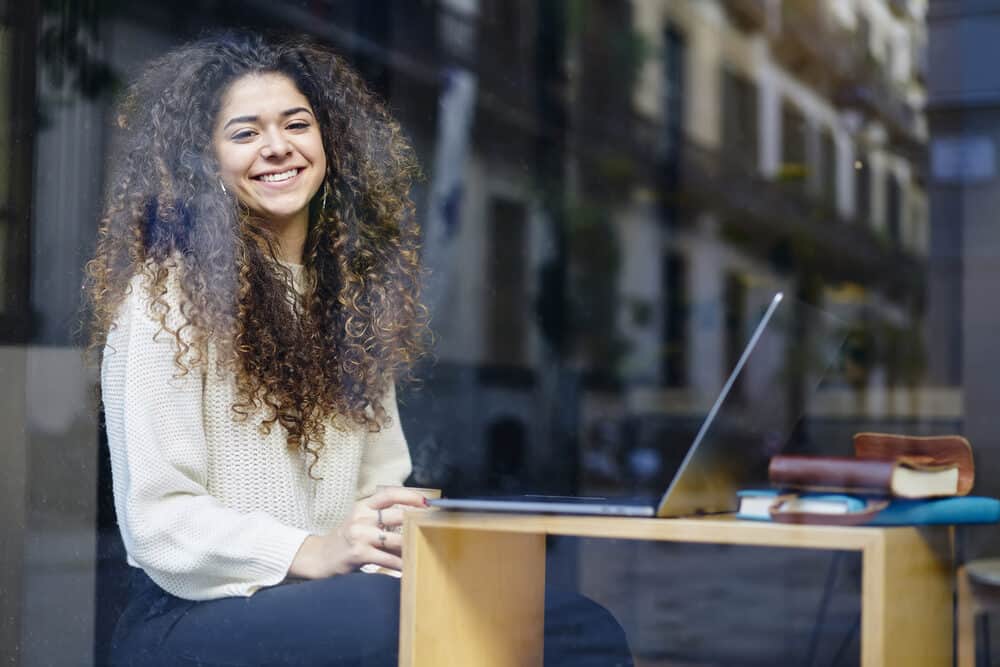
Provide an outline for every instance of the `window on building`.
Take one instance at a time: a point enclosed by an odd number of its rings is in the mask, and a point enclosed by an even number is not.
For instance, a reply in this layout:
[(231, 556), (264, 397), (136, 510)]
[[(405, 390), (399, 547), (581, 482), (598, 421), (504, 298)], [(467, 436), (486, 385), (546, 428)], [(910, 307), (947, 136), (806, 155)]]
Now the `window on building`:
[(823, 127), (820, 133), (820, 196), (822, 200), (831, 209), (835, 204), (837, 196), (837, 154), (836, 143), (832, 131), (827, 127)]
[(886, 178), (886, 229), (890, 242), (896, 247), (900, 246), (902, 239), (902, 192), (898, 177), (892, 171), (888, 171)]
[(684, 34), (675, 25), (668, 25), (664, 31), (664, 47), (663, 51), (664, 69), (663, 125), (662, 146), (661, 187), (664, 192), (672, 194), (662, 200), (661, 215), (665, 224), (669, 226), (676, 224), (679, 213), (676, 203), (676, 194), (680, 186), (681, 171), (681, 159), (684, 130), (686, 44)]
[(664, 305), (662, 373), (664, 384), (668, 387), (685, 387), (688, 381), (688, 341), (689, 319), (687, 261), (680, 252), (669, 252), (664, 259), (662, 278), (663, 284), (662, 293), (665, 299)]
[(519, 365), (525, 362), (527, 285), (527, 272), (525, 261), (528, 255), (526, 209), (522, 203), (505, 198), (493, 198), (489, 204), (487, 283), (490, 297), (486, 302), (487, 336), (490, 362), (504, 365)]
[(664, 31), (663, 59), (664, 63), (664, 91), (663, 106), (664, 128), (664, 148), (667, 155), (675, 155), (679, 149), (684, 125), (684, 97), (686, 54), (686, 42), (684, 34), (674, 25), (668, 25)]
[[(17, 170), (10, 169), (12, 163), (17, 164), (16, 160), (4, 160), (0, 165), (0, 322), (6, 325), (9, 315), (8, 304), (12, 299), (11, 291), (16, 291), (10, 283), (16, 273), (12, 271), (10, 264), (17, 259), (9, 255), (9, 242), (16, 236), (10, 232), (16, 218), (11, 213), (11, 193), (18, 190), (12, 187), (11, 180)], [(0, 83), (8, 94), (0, 95), (0, 149), (8, 156), (12, 148), (11, 101), (19, 98), (16, 94), (12, 95), (14, 84), (10, 68), (12, 46), (9, 33), (5, 30), (0, 33)], [(7, 331), (7, 326), (0, 326), (0, 330)]]
[(807, 138), (808, 129), (804, 115), (794, 104), (786, 100), (782, 105), (781, 122), (781, 151), (782, 159), (778, 177), (794, 190), (802, 193), (806, 192), (810, 170), (807, 158)]
[[(724, 280), (723, 303), (725, 364), (723, 369), (726, 378), (736, 365), (746, 344), (747, 290), (744, 275), (732, 272), (727, 272)], [(742, 399), (743, 375), (737, 376), (731, 389), (731, 395), (736, 400)]]
[(859, 11), (856, 18), (857, 23), (856, 34), (856, 38), (857, 42), (860, 46), (862, 53), (869, 58), (871, 57), (871, 23), (866, 15)]
[(5, 92), (0, 95), (0, 148), (7, 157), (0, 166), (0, 343), (21, 343), (30, 335), (29, 284), (31, 236), (29, 227), (33, 171), (29, 168), (11, 168), (16, 165), (31, 165), (34, 153), (33, 126), (37, 116), (34, 104), (35, 90), (35, 72), (34, 45), (27, 26), (37, 18), (29, 3), (13, 3), (5, 13), (0, 24), (0, 84)]
[(855, 183), (855, 219), (864, 224), (870, 224), (871, 214), (871, 175), (868, 156), (859, 147), (853, 164)]
[(750, 80), (728, 68), (723, 68), (721, 77), (722, 85), (722, 144), (725, 161), (736, 164), (744, 172), (756, 172), (758, 163), (758, 97), (757, 88)]

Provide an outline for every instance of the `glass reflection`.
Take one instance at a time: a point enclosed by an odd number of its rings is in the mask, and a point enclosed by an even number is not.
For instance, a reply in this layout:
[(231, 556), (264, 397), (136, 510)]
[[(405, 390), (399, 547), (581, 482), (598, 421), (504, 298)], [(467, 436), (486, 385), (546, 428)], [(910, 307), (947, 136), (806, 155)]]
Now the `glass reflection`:
[[(100, 664), (118, 601), (120, 551), (92, 388), (97, 378), (79, 362), (80, 270), (92, 247), (115, 134), (109, 109), (122, 87), (146, 62), (205, 30), (236, 25), (313, 34), (349, 59), (398, 117), (426, 173), (413, 192), (421, 225), (426, 298), (436, 336), (434, 360), (418, 370), (424, 386), (401, 396), (401, 415), (415, 464), (411, 483), (455, 494), (485, 491), (571, 493), (648, 489), (665, 475), (664, 441), (689, 442), (757, 318), (762, 299), (781, 289), (844, 320), (848, 344), (807, 404), (805, 373), (788, 390), (805, 416), (806, 438), (784, 444), (812, 452), (847, 454), (854, 431), (971, 432), (974, 443), (991, 439), (992, 317), (963, 304), (992, 302), (993, 239), (982, 224), (965, 231), (955, 220), (991, 217), (989, 198), (961, 200), (961, 188), (991, 183), (990, 149), (977, 149), (962, 118), (927, 114), (931, 90), (980, 71), (963, 62), (935, 75), (927, 50), (935, 33), (942, 63), (959, 41), (950, 21), (925, 0), (806, 2), (766, 0), (598, 0), (199, 1), (179, 4), (107, 1), (10, 3), (0, 34), (0, 74), (10, 94), (0, 96), (0, 143), (11, 157), (0, 170), (0, 324), (11, 415), (10, 558), (1, 606), (19, 620), (0, 639), (30, 665), (92, 654)], [(704, 553), (575, 541), (557, 549), (568, 576), (624, 618), (639, 657), (664, 661), (798, 661), (806, 650), (802, 633), (764, 645), (737, 638), (708, 647), (695, 627), (708, 628), (719, 609), (680, 622), (667, 607), (705, 596), (700, 587), (664, 602), (657, 592), (682, 582), (658, 578), (649, 564), (672, 557), (695, 573)], [(775, 569), (777, 597), (818, 581)], [(820, 644), (832, 657), (844, 628), (831, 621)], [(745, 578), (731, 577), (725, 583), (735, 602), (752, 596)], [(778, 353), (790, 367), (802, 351), (789, 344)], [(972, 125), (991, 138), (998, 121), (988, 118)], [(61, 630), (67, 612), (86, 620)], [(612, 571), (615, 559), (641, 574)], [(751, 396), (752, 377), (736, 389)]]

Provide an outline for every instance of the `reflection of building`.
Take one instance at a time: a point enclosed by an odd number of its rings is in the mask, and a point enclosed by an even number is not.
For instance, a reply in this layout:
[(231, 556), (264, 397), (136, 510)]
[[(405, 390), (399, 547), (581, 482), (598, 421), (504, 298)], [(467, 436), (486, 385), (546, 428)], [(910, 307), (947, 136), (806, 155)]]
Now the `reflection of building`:
[[(565, 11), (565, 73), (548, 82), (535, 65), (533, 30), (547, 20), (545, 10), (517, 3), (481, 2), (465, 17), (474, 23), (480, 49), (470, 67), (479, 85), (458, 227), (448, 263), (430, 267), (456, 277), (436, 305), (442, 367), (467, 378), (454, 387), (477, 387), (482, 397), (530, 423), (534, 443), (545, 442), (553, 410), (545, 395), (558, 383), (594, 391), (598, 405), (642, 405), (642, 410), (698, 412), (719, 387), (768, 295), (778, 287), (839, 313), (853, 325), (842, 387), (823, 396), (826, 414), (874, 421), (954, 416), (953, 399), (938, 407), (926, 402), (933, 393), (918, 389), (925, 365), (922, 337), (928, 231), (924, 168), (926, 125), (923, 115), (924, 3), (782, 3), (765, 0), (671, 3), (637, 1), (629, 4), (581, 3)], [(553, 304), (565, 310), (569, 342), (561, 357), (583, 384), (546, 376)], [(537, 148), (546, 141), (565, 150), (562, 167), (545, 170)], [(484, 427), (468, 424), (469, 461), (482, 461)], [(547, 110), (537, 90), (559, 85), (557, 114)], [(543, 471), (552, 452), (538, 444), (527, 458)], [(546, 280), (554, 263), (566, 299)]]
[[(336, 46), (387, 100), (415, 144), (428, 177), (414, 195), (426, 224), (425, 257), (440, 281), (432, 290), (438, 346), (425, 391), (406, 396), (403, 415), (423, 483), (570, 490), (578, 485), (578, 460), (595, 460), (606, 482), (624, 461), (644, 470), (669, 429), (688, 433), (733, 361), (762, 303), (779, 287), (820, 302), (859, 323), (841, 387), (858, 387), (844, 403), (828, 398), (828, 413), (851, 416), (842, 429), (890, 415), (913, 417), (923, 403), (878, 407), (886, 388), (919, 380), (924, 355), (915, 335), (924, 320), (927, 213), (923, 166), (926, 129), (922, 114), (925, 1), (634, 0), (628, 3), (507, 0), (224, 2), (205, 0), (167, 6), (153, 2), (113, 3), (13, 3), (0, 50), (13, 56), (0, 71), (13, 94), (0, 102), (0, 141), (23, 167), (0, 174), (0, 337), (69, 348), (79, 292), (79, 267), (95, 230), (105, 146), (112, 139), (99, 63), (126, 78), (148, 59), (207, 28), (240, 25), (307, 31)], [(94, 501), (86, 486), (55, 484), (69, 468), (60, 446), (97, 445), (91, 431), (67, 431), (46, 440), (28, 423), (15, 470), (27, 469), (19, 497), (28, 531), (45, 523), (44, 490), (58, 486), (86, 517)], [(47, 607), (65, 602), (54, 597), (38, 606), (23, 635), (61, 639), (68, 655), (80, 655)], [(60, 355), (44, 354), (60, 370), (45, 378), (69, 387)], [(44, 52), (32, 49), (35, 34), (56, 32)], [(582, 457), (577, 443), (598, 442), (601, 456)], [(30, 422), (26, 407), (10, 423)], [(40, 639), (32, 639), (23, 651), (40, 651)]]
[[(886, 330), (920, 330), (924, 297), (923, 277), (927, 238), (927, 207), (923, 170), (926, 129), (920, 111), (923, 101), (922, 74), (918, 66), (923, 49), (923, 9), (900, 3), (781, 3), (751, 0), (713, 3), (634, 3), (636, 38), (648, 41), (648, 51), (664, 55), (644, 61), (633, 97), (637, 133), (648, 160), (662, 166), (660, 180), (642, 179), (623, 218), (633, 242), (627, 255), (633, 263), (641, 254), (649, 264), (662, 263), (666, 286), (645, 279), (647, 271), (635, 270), (623, 276), (624, 301), (645, 301), (658, 313), (645, 328), (633, 326), (636, 354), (655, 359), (658, 345), (686, 349), (684, 367), (661, 374), (668, 384), (713, 382), (729, 365), (698, 371), (690, 359), (728, 359), (727, 327), (719, 327), (710, 341), (698, 331), (697, 312), (729, 322), (756, 316), (760, 291), (780, 286), (836, 310), (871, 319), (875, 348), (891, 346)], [(901, 386), (911, 369), (881, 349), (873, 349), (873, 368)], [(640, 213), (658, 201), (663, 221)], [(673, 311), (688, 314), (686, 328), (666, 316)]]
[[(480, 271), (457, 270), (471, 280), (455, 285), (445, 308), (462, 316), (445, 318), (440, 359), (493, 370), (479, 378), (521, 378), (521, 395), (537, 395), (548, 348), (544, 317), (530, 323), (531, 309), (510, 307), (525, 300), (551, 304), (545, 269), (554, 256), (562, 261), (571, 344), (564, 354), (598, 411), (699, 412), (721, 383), (769, 293), (779, 287), (840, 314), (852, 325), (843, 375), (820, 403), (823, 413), (840, 417), (846, 431), (860, 422), (907, 422), (907, 428), (935, 428), (934, 420), (956, 418), (955, 393), (920, 390), (926, 362), (923, 338), (928, 217), (924, 170), (927, 127), (923, 116), (924, 4), (892, 2), (782, 3), (765, 0), (671, 3), (637, 1), (626, 5), (582, 3), (566, 13), (565, 79), (557, 81), (566, 118), (564, 171), (553, 181), (564, 184), (561, 220), (523, 179), (539, 172), (517, 167), (532, 155), (528, 135), (560, 134), (522, 96), (504, 96), (542, 83), (527, 65), (531, 46), (524, 27), (538, 16), (481, 4), (478, 29), (485, 45), (497, 29), (522, 48), (505, 86), (489, 75), (492, 51), (480, 54), (480, 105), (474, 131), (463, 218), (485, 223), (465, 226), (455, 240), (462, 267), (491, 266)], [(520, 408), (533, 425), (550, 420), (544, 400)], [(510, 104), (492, 106), (498, 95)]]

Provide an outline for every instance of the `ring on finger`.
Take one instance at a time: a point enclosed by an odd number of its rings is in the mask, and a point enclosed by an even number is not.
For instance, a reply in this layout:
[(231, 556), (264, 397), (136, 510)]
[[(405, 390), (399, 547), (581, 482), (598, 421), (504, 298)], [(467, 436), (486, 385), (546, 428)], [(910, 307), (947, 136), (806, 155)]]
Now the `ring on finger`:
[(384, 531), (380, 530), (379, 534), (378, 535), (378, 539), (381, 547), (385, 549), (387, 536)]
[(382, 518), (382, 509), (378, 507), (377, 512), (377, 527), (381, 530), (385, 530), (385, 525)]

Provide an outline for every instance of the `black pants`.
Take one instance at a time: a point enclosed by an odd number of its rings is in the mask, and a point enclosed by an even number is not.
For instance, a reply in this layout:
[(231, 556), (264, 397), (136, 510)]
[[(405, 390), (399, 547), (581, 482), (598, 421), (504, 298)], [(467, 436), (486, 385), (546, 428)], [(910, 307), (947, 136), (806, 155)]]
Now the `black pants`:
[[(180, 599), (163, 591), (140, 570), (134, 570), (130, 601), (116, 628), (111, 652), (115, 665), (203, 665), (207, 667), (246, 665), (327, 665), (341, 667), (395, 667), (398, 661), (399, 581), (391, 577), (358, 573), (321, 580), (289, 583), (259, 591), (249, 598), (228, 598), (198, 602)], [(587, 598), (572, 593), (546, 590), (544, 664), (550, 667), (631, 666), (632, 662), (624, 632), (609, 612)]]

